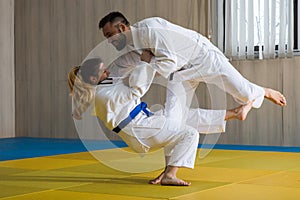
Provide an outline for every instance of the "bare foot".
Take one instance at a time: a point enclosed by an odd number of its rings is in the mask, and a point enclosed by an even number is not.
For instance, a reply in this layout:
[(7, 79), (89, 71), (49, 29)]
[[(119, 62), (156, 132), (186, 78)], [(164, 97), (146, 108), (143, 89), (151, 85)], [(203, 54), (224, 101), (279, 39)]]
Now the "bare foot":
[(269, 99), (269, 100), (278, 105), (282, 106), (286, 106), (287, 102), (286, 103), (286, 99), (283, 94), (282, 94), (278, 91), (268, 88), (264, 88), (265, 90), (265, 98)]
[(253, 104), (254, 100), (245, 105), (242, 105), (238, 107), (227, 111), (226, 113), (225, 120), (235, 119), (242, 120), (242, 121), (246, 119), (247, 115), (251, 109)]
[(188, 186), (192, 184), (189, 182), (187, 182), (177, 178), (178, 177), (166, 177), (164, 176), (161, 181), (161, 185), (177, 186)]
[(243, 121), (246, 119), (247, 115), (251, 109), (253, 104), (254, 100), (245, 105), (243, 105), (239, 107), (234, 110), (236, 114), (236, 118)]
[(148, 180), (150, 181), (147, 183), (155, 185), (157, 184), (160, 184), (163, 177), (165, 173), (164, 172), (166, 171), (163, 171), (159, 176), (154, 179)]

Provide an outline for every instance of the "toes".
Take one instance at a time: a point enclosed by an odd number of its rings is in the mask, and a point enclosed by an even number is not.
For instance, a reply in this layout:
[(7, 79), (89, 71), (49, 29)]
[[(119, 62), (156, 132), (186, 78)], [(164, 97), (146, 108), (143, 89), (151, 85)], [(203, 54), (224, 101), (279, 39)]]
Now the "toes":
[(286, 106), (286, 101), (281, 101), (282, 105), (285, 106)]
[(156, 180), (151, 180), (147, 183), (151, 184), (156, 185), (160, 183), (160, 180), (154, 179)]
[(187, 182), (183, 181), (182, 185), (184, 186), (188, 186), (191, 185), (191, 182)]
[(161, 181), (161, 185), (170, 186), (188, 186), (192, 184), (189, 182), (184, 181), (180, 179), (176, 179), (178, 178), (174, 179), (164, 179)]
[(280, 99), (278, 104), (282, 106), (285, 106), (286, 104), (286, 99), (284, 97)]
[(168, 186), (189, 186), (192, 184), (189, 182), (181, 181), (183, 182), (175, 182), (165, 183), (161, 183), (161, 185)]
[(285, 97), (282, 97), (282, 100), (280, 101), (283, 105), (284, 107), (286, 105), (286, 101)]

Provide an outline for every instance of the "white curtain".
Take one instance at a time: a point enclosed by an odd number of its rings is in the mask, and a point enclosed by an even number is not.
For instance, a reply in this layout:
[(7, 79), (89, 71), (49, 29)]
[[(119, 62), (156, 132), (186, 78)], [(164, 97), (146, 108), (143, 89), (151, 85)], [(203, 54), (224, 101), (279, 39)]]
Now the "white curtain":
[(212, 0), (211, 5), (211, 15), (212, 27), (211, 25), (212, 40), (229, 58), (236, 59), (251, 59), (258, 57), (261, 59), (267, 58), (284, 57), (290, 57), (293, 55), (294, 33), (294, 17), (293, 0)]

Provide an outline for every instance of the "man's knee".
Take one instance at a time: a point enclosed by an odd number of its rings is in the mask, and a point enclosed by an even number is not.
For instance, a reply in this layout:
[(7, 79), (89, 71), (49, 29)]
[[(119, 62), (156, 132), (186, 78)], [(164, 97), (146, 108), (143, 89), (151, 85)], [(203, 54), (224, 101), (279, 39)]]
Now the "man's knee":
[(198, 131), (194, 128), (190, 127), (189, 126), (185, 135), (187, 138), (193, 142), (197, 142), (198, 144), (199, 139), (199, 135)]

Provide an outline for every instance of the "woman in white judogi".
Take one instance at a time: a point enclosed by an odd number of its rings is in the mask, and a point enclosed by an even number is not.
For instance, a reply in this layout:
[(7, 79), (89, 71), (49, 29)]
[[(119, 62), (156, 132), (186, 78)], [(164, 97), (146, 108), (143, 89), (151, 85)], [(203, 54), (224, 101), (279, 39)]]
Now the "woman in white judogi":
[[(150, 150), (165, 147), (165, 152), (168, 157), (166, 165), (167, 165), (163, 178), (160, 182), (161, 184), (182, 185), (188, 185), (191, 184), (177, 178), (176, 174), (179, 167), (193, 168), (199, 139), (198, 131), (192, 127), (184, 124), (179, 125), (161, 114), (156, 114), (149, 116), (148, 110), (141, 111), (131, 120), (124, 126), (121, 125), (134, 109), (141, 103), (140, 99), (146, 92), (149, 88), (156, 71), (151, 68), (148, 63), (144, 62), (144, 65), (140, 65), (135, 68), (127, 79), (121, 79), (114, 84), (100, 84), (95, 88), (91, 85), (96, 85), (108, 77), (109, 72), (104, 70), (100, 59), (91, 59), (84, 62), (81, 67), (76, 67), (71, 70), (69, 74), (69, 84), (73, 98), (75, 108), (73, 112), (75, 118), (79, 118), (82, 113), (87, 108), (88, 104), (93, 101), (93, 97), (95, 97), (95, 110), (96, 114), (105, 124), (107, 128), (114, 130), (119, 127), (119, 136), (134, 150), (139, 153), (144, 153)], [(128, 80), (128, 85), (125, 84)]]
[[(191, 184), (175, 177), (179, 167), (193, 168), (199, 139), (198, 131), (187, 125), (182, 125), (181, 130), (172, 130), (167, 127), (173, 127), (165, 125), (169, 123), (165, 116), (155, 114), (148, 117), (147, 112), (141, 111), (125, 127), (119, 132), (119, 136), (134, 150), (139, 153), (144, 153), (151, 149), (161, 148), (167, 145), (172, 153), (171, 157), (168, 161), (165, 175), (160, 184), (181, 185), (187, 186)], [(152, 80), (141, 79), (140, 73), (147, 75), (147, 77), (154, 77), (155, 70), (146, 66), (138, 66), (127, 80), (130, 87), (125, 84), (125, 80), (121, 80), (114, 84), (108, 84), (98, 85), (95, 91), (95, 110), (96, 114), (105, 124), (111, 130), (119, 126), (124, 119), (128, 118), (130, 112), (140, 104), (140, 99), (149, 88)], [(96, 72), (92, 69), (94, 76), (88, 71), (88, 78), (85, 78), (84, 71), (89, 68), (97, 62), (97, 67), (103, 68), (103, 64), (99, 59), (95, 61), (87, 60), (81, 67), (73, 68), (69, 74), (69, 81), (73, 97), (79, 92), (84, 90), (86, 84), (89, 91), (92, 89), (91, 84), (96, 84), (107, 78), (109, 72), (101, 69)], [(83, 111), (86, 104), (80, 104), (73, 114), (78, 116)], [(80, 78), (75, 77), (80, 77), (90, 84), (83, 83)]]

